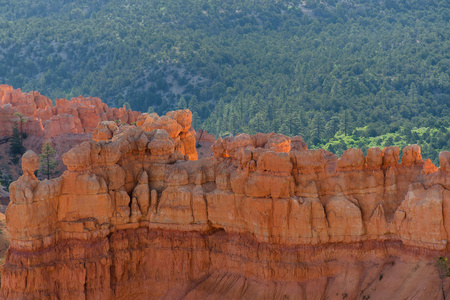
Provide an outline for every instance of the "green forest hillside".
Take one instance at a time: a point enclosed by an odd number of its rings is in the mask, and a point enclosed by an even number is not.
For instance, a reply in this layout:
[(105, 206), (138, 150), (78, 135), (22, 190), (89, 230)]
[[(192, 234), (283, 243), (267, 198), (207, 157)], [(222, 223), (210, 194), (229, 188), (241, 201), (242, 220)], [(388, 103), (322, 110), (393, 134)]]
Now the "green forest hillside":
[(216, 135), (277, 131), (289, 135), (302, 135), (311, 147), (323, 147), (340, 154), (345, 147), (356, 146), (365, 149), (372, 145), (419, 143), (423, 148), (423, 154), (436, 162), (439, 150), (450, 150), (450, 0), (309, 0), (305, 1), (241, 0), (220, 1), (198, 0), (20, 0), (0, 0), (0, 82), (27, 90), (37, 90), (50, 97), (97, 96), (114, 106), (130, 105), (133, 110), (164, 112), (178, 108), (190, 108), (194, 113), (194, 128), (203, 128)]

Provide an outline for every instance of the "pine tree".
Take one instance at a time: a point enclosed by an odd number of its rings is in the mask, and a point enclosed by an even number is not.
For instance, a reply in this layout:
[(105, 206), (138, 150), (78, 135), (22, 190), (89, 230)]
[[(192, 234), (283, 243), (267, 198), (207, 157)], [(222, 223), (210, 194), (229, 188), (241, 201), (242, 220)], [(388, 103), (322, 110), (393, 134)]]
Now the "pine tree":
[(25, 135), (23, 131), (23, 123), (24, 125), (27, 121), (24, 117), (24, 115), (23, 114), (19, 112), (15, 112), (14, 115), (18, 117), (20, 119), (15, 123), (18, 123), (19, 131), (21, 140), (22, 142), (25, 137)]
[(296, 113), (293, 113), (291, 118), (290, 119), (291, 123), (290, 124), (290, 131), (292, 135), (301, 135), (303, 134), (302, 129), (303, 129), (303, 125), (299, 114), (295, 112)]
[(254, 133), (261, 132), (265, 132), (266, 130), (265, 126), (266, 124), (263, 114), (264, 113), (258, 112), (249, 122), (249, 126), (253, 134)]
[(58, 162), (56, 159), (56, 151), (48, 142), (43, 145), (40, 156), (40, 159), (39, 172), (47, 177), (47, 179), (50, 179), (50, 176), (56, 175), (57, 172), (56, 169), (58, 166)]
[(243, 99), (241, 96), (239, 99), (239, 123), (242, 124), (243, 124), (244, 120), (244, 114), (243, 116), (244, 110), (244, 104)]
[(332, 116), (325, 126), (325, 134), (329, 137), (333, 137), (339, 129), (339, 118), (336, 116)]
[(10, 150), (10, 155), (12, 156), (12, 160), (14, 164), (17, 164), (18, 160), (18, 156), (19, 156), (23, 155), (26, 150), (24, 146), (23, 145), (23, 139), (27, 137), (26, 136), (23, 132), (23, 124), (27, 122), (26, 121), (23, 114), (17, 112), (13, 114), (18, 117), (18, 121), (15, 122), (13, 126), (13, 133), (11, 137)]
[(178, 102), (177, 105), (176, 109), (179, 110), (183, 110), (187, 108), (187, 104), (185, 98), (183, 97), (181, 97)]
[(311, 128), (312, 143), (316, 145), (318, 145), (323, 137), (324, 127), (324, 122), (323, 117), (321, 112), (317, 112), (311, 120), (310, 128)]
[(189, 101), (188, 107), (191, 112), (193, 112), (193, 113), (198, 111), (198, 101), (196, 96), (194, 94), (194, 97), (193, 95)]
[(331, 89), (330, 93), (333, 98), (337, 98), (337, 99), (341, 98), (343, 94), (342, 92), (342, 88), (338, 82), (339, 81), (335, 81)]
[(409, 89), (408, 93), (408, 97), (409, 103), (410, 104), (412, 105), (416, 103), (418, 99), (418, 90), (416, 84), (413, 82), (412, 82)]
[(348, 110), (345, 110), (341, 111), (339, 119), (340, 122), (339, 123), (341, 127), (340, 129), (344, 134), (346, 136), (350, 133), (351, 129), (351, 118), (350, 114)]
[(230, 108), (229, 119), (229, 123), (228, 127), (231, 132), (233, 135), (237, 133), (239, 128), (239, 123), (238, 125), (239, 119), (238, 115), (234, 109)]
[(197, 112), (195, 111), (194, 110), (192, 117), (192, 127), (197, 130), (200, 129), (201, 129), (201, 121), (199, 116)]
[(19, 126), (18, 122), (15, 122), (13, 126), (13, 133), (11, 137), (9, 155), (10, 153), (12, 163), (16, 165), (19, 161), (20, 157), (24, 154), (26, 150), (24, 146), (23, 145), (23, 136), (20, 132)]
[(19, 126), (17, 122), (15, 122), (13, 126), (13, 133), (11, 137), (10, 148), (10, 154), (14, 156), (18, 155), (22, 155), (25, 151), (25, 149), (23, 146), (23, 140), (20, 133)]
[(290, 136), (291, 134), (290, 125), (291, 123), (289, 119), (290, 118), (286, 118), (281, 124), (279, 131), (282, 135), (283, 134), (287, 136)]

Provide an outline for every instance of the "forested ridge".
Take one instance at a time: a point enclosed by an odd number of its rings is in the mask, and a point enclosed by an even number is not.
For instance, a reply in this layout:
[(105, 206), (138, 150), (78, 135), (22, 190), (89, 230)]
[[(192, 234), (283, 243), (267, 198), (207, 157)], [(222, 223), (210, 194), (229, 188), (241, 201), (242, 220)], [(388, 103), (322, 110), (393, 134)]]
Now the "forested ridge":
[(446, 0), (392, 0), (304, 1), (234, 0), (228, 1), (182, 0), (107, 0), (64, 1), (60, 0), (0, 0), (0, 82), (27, 90), (37, 90), (50, 97), (98, 96), (111, 105), (130, 105), (133, 110), (164, 112), (178, 108), (190, 108), (194, 113), (194, 128), (203, 128), (216, 135), (275, 131), (289, 135), (302, 135), (310, 147), (322, 147), (339, 154), (347, 147), (367, 148), (371, 146), (400, 145), (419, 143), (423, 148), (423, 155), (437, 161), (438, 151), (450, 149), (450, 2)]

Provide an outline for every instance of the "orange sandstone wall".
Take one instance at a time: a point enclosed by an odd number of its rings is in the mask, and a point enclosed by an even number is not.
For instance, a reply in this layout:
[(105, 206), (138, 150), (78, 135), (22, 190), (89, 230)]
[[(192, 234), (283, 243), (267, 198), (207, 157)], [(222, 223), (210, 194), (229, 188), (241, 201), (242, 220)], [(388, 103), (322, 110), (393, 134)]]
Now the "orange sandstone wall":
[(56, 99), (56, 105), (53, 106), (52, 101), (38, 92), (23, 93), (20, 89), (13, 89), (13, 87), (6, 85), (0, 85), (0, 136), (8, 136), (12, 134), (12, 130), (13, 124), (20, 119), (14, 113), (20, 113), (24, 115), (26, 121), (23, 125), (23, 129), (27, 134), (50, 139), (65, 133), (92, 133), (95, 129), (98, 123), (105, 120), (109, 120), (113, 121), (118, 120), (122, 122), (130, 124), (136, 121), (140, 113), (122, 108), (110, 108), (97, 97), (86, 97), (79, 96), (70, 100), (62, 99)]
[[(448, 254), (450, 225), (450, 152), (441, 152), (439, 170), (428, 160), (423, 162), (418, 145), (405, 147), (399, 164), (399, 148), (369, 149), (365, 158), (360, 149), (348, 149), (340, 158), (323, 150), (308, 150), (300, 136), (291, 138), (277, 134), (244, 134), (217, 140), (212, 147), (214, 158), (196, 160), (195, 133), (190, 126), (192, 115), (186, 110), (173, 112), (161, 117), (154, 114), (144, 114), (137, 118), (136, 126), (116, 126), (114, 122), (102, 121), (93, 134), (94, 141), (85, 142), (66, 153), (62, 158), (68, 170), (58, 179), (39, 181), (33, 176), (39, 158), (29, 150), (22, 159), (23, 176), (10, 187), (11, 202), (6, 213), (11, 243), (2, 272), (2, 295), (7, 298), (74, 299), (86, 298), (103, 299), (197, 299), (209, 296), (213, 299), (230, 298), (274, 298), (278, 295), (303, 299), (321, 299), (325, 291), (353, 300), (371, 289), (371, 295), (405, 297), (412, 294), (439, 298), (439, 281), (432, 265), (419, 263), (424, 259), (431, 261), (437, 256)], [(399, 266), (412, 262), (425, 274), (431, 274), (425, 287), (403, 267), (392, 278), (403, 274), (402, 282), (409, 282), (408, 288), (392, 293), (393, 282), (375, 291), (374, 284), (389, 274), (386, 265), (395, 263)]]

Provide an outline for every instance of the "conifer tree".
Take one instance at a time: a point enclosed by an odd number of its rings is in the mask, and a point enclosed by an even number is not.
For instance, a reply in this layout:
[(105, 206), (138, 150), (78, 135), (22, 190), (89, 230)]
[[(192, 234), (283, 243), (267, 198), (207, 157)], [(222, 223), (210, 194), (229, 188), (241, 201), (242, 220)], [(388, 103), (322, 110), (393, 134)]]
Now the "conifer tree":
[(188, 106), (189, 110), (194, 113), (195, 112), (198, 110), (198, 101), (196, 96), (194, 94), (194, 97), (193, 95), (189, 101), (189, 102)]
[(289, 119), (290, 118), (286, 119), (281, 123), (281, 125), (279, 131), (282, 134), (287, 135), (285, 136), (289, 136), (291, 135), (290, 124), (291, 123)]
[(339, 129), (339, 118), (336, 116), (334, 116), (330, 118), (330, 120), (326, 123), (325, 128), (325, 132), (328, 137), (333, 137)]
[(17, 122), (15, 122), (13, 126), (13, 133), (11, 137), (10, 148), (10, 153), (12, 156), (21, 155), (25, 152), (25, 148), (23, 146), (23, 140), (20, 133), (19, 126)]
[(234, 136), (238, 131), (239, 126), (238, 121), (239, 123), (239, 119), (238, 115), (234, 109), (230, 108), (229, 115), (229, 121), (228, 128)]
[(201, 126), (201, 121), (199, 116), (197, 112), (195, 110), (192, 115), (192, 126), (195, 130), (202, 129), (200, 128)]
[(337, 98), (341, 98), (343, 94), (342, 92), (342, 88), (338, 82), (339, 81), (335, 81), (331, 89), (330, 94), (332, 97)]
[(20, 119), (15, 123), (18, 123), (19, 131), (21, 140), (22, 139), (24, 138), (23, 128), (23, 124), (25, 124), (27, 122), (23, 114), (19, 112), (15, 112), (14, 115), (18, 117)]
[(26, 121), (23, 114), (19, 112), (14, 113), (14, 115), (18, 117), (18, 121), (15, 122), (13, 126), (13, 132), (10, 147), (10, 153), (13, 157), (13, 162), (17, 164), (18, 159), (16, 159), (16, 156), (21, 156), (25, 151), (26, 150), (23, 145), (23, 140), (26, 136), (23, 132), (23, 124), (27, 122)]
[(322, 138), (323, 138), (324, 124), (323, 116), (320, 111), (314, 115), (314, 116), (311, 120), (310, 129), (311, 127), (312, 143), (316, 145), (320, 143)]
[(39, 172), (47, 177), (47, 179), (50, 179), (50, 176), (56, 175), (57, 172), (56, 169), (58, 166), (58, 162), (56, 159), (56, 151), (48, 142), (43, 145), (40, 156)]
[(345, 110), (341, 111), (339, 119), (340, 122), (339, 123), (341, 127), (340, 129), (344, 134), (345, 136), (349, 135), (349, 134), (351, 130), (351, 117), (349, 112), (347, 111), (349, 110)]
[(412, 105), (416, 103), (418, 99), (418, 90), (416, 84), (413, 82), (412, 82), (409, 89), (408, 94), (408, 98), (407, 96), (410, 105)]
[(301, 135), (303, 134), (302, 129), (302, 122), (299, 114), (295, 112), (296, 113), (293, 113), (291, 118), (290, 119), (291, 123), (290, 124), (290, 131), (292, 135)]
[(19, 161), (19, 158), (24, 154), (26, 150), (24, 146), (23, 145), (23, 135), (20, 131), (18, 122), (15, 122), (13, 126), (13, 132), (11, 137), (9, 153), (11, 158), (11, 162), (16, 165)]
[(177, 105), (176, 109), (179, 110), (183, 110), (187, 108), (187, 104), (185, 98), (183, 97), (181, 97), (178, 102)]

